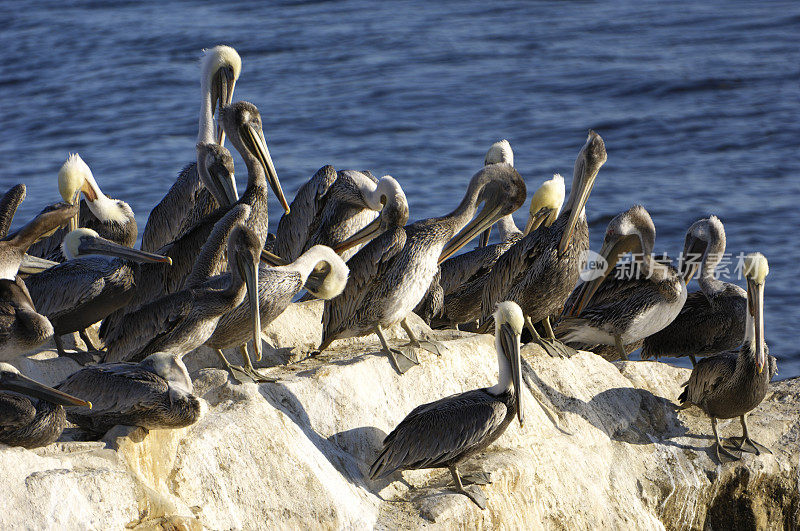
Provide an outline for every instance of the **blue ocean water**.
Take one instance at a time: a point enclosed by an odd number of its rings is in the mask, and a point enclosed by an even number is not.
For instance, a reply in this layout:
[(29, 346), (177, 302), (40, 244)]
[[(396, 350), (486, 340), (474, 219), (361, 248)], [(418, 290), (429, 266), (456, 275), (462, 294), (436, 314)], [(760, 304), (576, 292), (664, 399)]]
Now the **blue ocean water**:
[[(507, 137), (515, 150), (515, 163), (532, 191), (555, 171), (570, 177), (573, 161), (590, 127), (602, 134), (609, 154), (587, 206), (594, 249), (598, 248), (607, 221), (636, 202), (647, 206), (657, 226), (657, 249), (677, 256), (687, 227), (695, 220), (714, 213), (725, 223), (730, 253), (762, 251), (772, 266), (766, 289), (766, 335), (782, 377), (800, 375), (800, 352), (793, 326), (799, 321), (800, 212), (800, 2), (783, 2), (563, 2), (375, 2), (360, 0), (337, 2), (122, 2), (34, 2), (2, 5), (0, 84), (5, 140), (0, 145), (0, 188), (26, 182), (29, 196), (15, 219), (16, 226), (58, 198), (55, 174), (69, 152), (80, 152), (106, 194), (131, 203), (142, 231), (150, 208), (164, 195), (182, 166), (193, 160), (199, 104), (199, 55), (202, 48), (221, 43), (233, 45), (243, 57), (243, 70), (234, 96), (259, 106), (271, 152), (288, 197), (323, 164), (394, 175), (406, 189), (413, 219), (441, 215), (453, 209), (491, 142)], [(271, 227), (277, 223), (280, 208), (272, 201)]]

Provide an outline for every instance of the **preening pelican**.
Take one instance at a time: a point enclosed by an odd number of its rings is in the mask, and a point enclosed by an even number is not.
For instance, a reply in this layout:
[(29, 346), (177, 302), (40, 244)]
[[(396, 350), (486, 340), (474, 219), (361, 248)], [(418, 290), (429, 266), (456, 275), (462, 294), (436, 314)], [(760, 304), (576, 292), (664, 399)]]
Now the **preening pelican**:
[(27, 448), (35, 448), (51, 444), (59, 438), (66, 424), (66, 418), (63, 406), (82, 406), (91, 407), (90, 403), (39, 383), (20, 374), (16, 368), (6, 363), (0, 363), (0, 443), (10, 446), (19, 446)]
[(32, 300), (39, 313), (47, 317), (53, 326), (55, 342), (60, 355), (66, 355), (60, 336), (79, 331), (90, 349), (95, 348), (84, 331), (89, 326), (128, 304), (133, 295), (140, 272), (138, 262), (170, 263), (169, 258), (119, 245), (99, 236), (95, 231), (82, 227), (67, 234), (62, 244), (65, 261), (45, 271), (28, 276), (25, 281)]
[[(489, 274), (483, 294), (481, 305), (481, 313), (484, 318), (490, 317), (497, 303), (508, 299), (518, 303), (526, 317), (526, 324), (533, 334), (534, 340), (553, 355), (559, 354), (552, 348), (556, 345), (563, 350), (552, 337), (549, 316), (559, 311), (578, 280), (583, 256), (589, 247), (588, 228), (586, 219), (585, 206), (600, 168), (607, 158), (603, 140), (595, 131), (590, 131), (586, 142), (575, 161), (573, 181), (569, 197), (563, 210), (553, 224), (531, 232), (516, 243), (499, 258)], [(546, 342), (536, 333), (533, 323), (542, 321), (553, 344)]]
[[(258, 276), (258, 290), (260, 325), (262, 330), (283, 312), (297, 294), (304, 288), (318, 298), (327, 300), (337, 296), (342, 292), (347, 282), (349, 270), (342, 258), (327, 246), (315, 245), (306, 251), (293, 262), (284, 266), (272, 267), (260, 266)], [(254, 369), (246, 348), (246, 343), (253, 338), (252, 313), (247, 300), (230, 312), (225, 313), (220, 319), (214, 332), (205, 344), (216, 350), (226, 366), (238, 381), (267, 381), (271, 380)], [(244, 367), (232, 367), (221, 350), (232, 347), (239, 347), (245, 363)], [(311, 283), (309, 278), (313, 271), (317, 280)]]
[[(745, 340), (738, 352), (730, 352), (701, 359), (694, 368), (679, 398), (682, 409), (695, 405), (702, 409), (711, 419), (714, 434), (717, 459), (721, 461), (720, 453), (729, 458), (737, 459), (741, 457), (723, 447), (717, 431), (717, 419), (740, 417), (744, 436), (730, 439), (737, 450), (759, 452), (770, 451), (750, 438), (746, 422), (746, 414), (759, 405), (766, 395), (770, 381), (777, 371), (776, 359), (768, 354), (764, 338), (763, 305), (765, 279), (769, 271), (768, 262), (761, 253), (752, 253), (745, 258), (744, 271), (747, 281), (747, 319)], [(752, 450), (745, 448), (746, 443)]]
[[(414, 348), (419, 347), (438, 353), (439, 347), (431, 341), (419, 342), (404, 320), (425, 295), (441, 263), (501, 217), (516, 210), (525, 201), (525, 184), (514, 168), (507, 164), (495, 164), (482, 168), (470, 181), (465, 197), (454, 211), (444, 217), (421, 220), (403, 229), (408, 212), (405, 200), (395, 202), (400, 208), (389, 208), (392, 201), (387, 202), (378, 218), (338, 247), (337, 253), (362, 242), (385, 230), (349, 260), (350, 278), (342, 295), (326, 302), (323, 317), (323, 339), (319, 350), (325, 350), (333, 340), (376, 333), (381, 341), (383, 352), (391, 355), (400, 373), (418, 363)], [(381, 329), (398, 323), (402, 324), (411, 341), (403, 350), (390, 349)], [(485, 205), (479, 214), (474, 216), (481, 202)]]
[[(219, 206), (217, 194), (212, 194), (215, 190), (203, 188), (203, 177), (197, 173), (197, 163), (201, 161), (199, 150), (197, 160), (186, 166), (180, 173), (176, 181), (161, 201), (151, 211), (143, 233), (142, 250), (155, 252), (206, 217)], [(197, 144), (201, 145), (214, 143), (223, 146), (225, 133), (217, 123), (216, 136), (214, 130), (214, 112), (231, 103), (235, 84), (241, 72), (241, 59), (236, 51), (228, 46), (219, 45), (205, 51), (201, 63), (201, 103)]]
[(115, 425), (137, 426), (147, 429), (172, 429), (188, 426), (196, 422), (200, 417), (202, 409), (200, 401), (193, 393), (193, 385), (186, 368), (179, 355), (159, 352), (149, 356), (139, 363), (107, 363), (85, 367), (70, 376), (56, 387), (63, 392), (85, 396), (92, 404), (91, 409), (85, 407), (71, 408), (67, 413), (67, 419), (95, 436), (101, 436)]
[[(319, 170), (311, 180), (300, 189), (291, 206), (291, 213), (284, 215), (279, 223), (275, 242), (272, 250), (275, 254), (288, 261), (294, 260), (302, 252), (315, 245), (336, 247), (376, 218), (385, 201), (402, 190), (398, 182), (388, 175), (377, 180), (368, 173), (351, 170), (335, 171), (330, 165)], [(361, 246), (355, 246), (342, 252), (342, 259), (347, 260), (359, 250)]]
[(377, 479), (400, 470), (434, 468), (449, 468), (457, 490), (471, 499), (483, 510), (487, 505), (485, 495), (477, 485), (465, 488), (457, 468), (469, 458), (483, 451), (501, 436), (516, 416), (522, 427), (524, 420), (521, 382), (520, 335), (525, 321), (519, 305), (512, 302), (504, 302), (499, 304), (494, 316), (495, 328), (495, 340), (499, 369), (499, 377), (497, 385), (451, 396), (416, 408), (384, 439), (382, 451), (370, 468), (370, 479)]
[[(128, 361), (138, 361), (155, 352), (173, 353), (183, 355), (201, 345), (211, 336), (221, 316), (231, 311), (242, 302), (247, 294), (256, 321), (258, 317), (258, 271), (257, 266), (263, 244), (250, 229), (237, 223), (229, 225), (230, 231), (218, 231), (223, 236), (230, 234), (228, 239), (229, 272), (221, 283), (212, 278), (196, 287), (189, 287), (154, 301), (125, 316), (123, 326), (116, 329), (114, 334), (106, 337), (107, 350), (106, 362)], [(249, 213), (248, 205), (239, 205), (223, 219), (246, 217)], [(220, 242), (209, 239), (201, 254), (219, 246)], [(252, 329), (255, 337), (260, 337), (260, 326), (255, 322)], [(260, 341), (256, 341), (256, 351), (260, 357)]]
[(715, 215), (694, 223), (687, 232), (683, 255), (684, 259), (689, 255), (702, 256), (701, 263), (693, 262), (684, 275), (687, 284), (694, 275), (698, 266), (702, 267), (698, 280), (701, 290), (690, 293), (685, 304), (678, 315), (667, 327), (645, 339), (641, 354), (642, 359), (687, 356), (691, 358), (692, 364), (696, 365), (696, 356), (707, 356), (734, 349), (741, 345), (745, 334), (747, 306), (747, 295), (745, 290), (735, 284), (724, 282), (716, 278), (715, 271), (725, 252), (726, 238), (723, 224)]
[(76, 202), (81, 192), (85, 198), (81, 201), (79, 210), (70, 222), (69, 228), (60, 230), (30, 247), (29, 254), (58, 262), (65, 260), (61, 250), (61, 244), (67, 232), (79, 227), (92, 229), (102, 237), (115, 243), (132, 248), (136, 243), (138, 232), (134, 214), (130, 206), (124, 201), (107, 197), (100, 189), (90, 169), (77, 153), (70, 155), (59, 171), (58, 178), (59, 191), (63, 200), (68, 203)]
[[(584, 284), (576, 308), (571, 315), (560, 319), (555, 334), (567, 344), (571, 343), (615, 345), (624, 361), (629, 357), (624, 346), (645, 338), (661, 330), (673, 321), (685, 303), (687, 296), (686, 284), (675, 268), (656, 261), (652, 254), (654, 249), (656, 231), (650, 215), (644, 207), (637, 205), (610, 220), (600, 254), (609, 266), (604, 274)], [(636, 277), (615, 283), (619, 290), (611, 296), (607, 294), (602, 301), (592, 301), (594, 294), (610, 274), (621, 257), (631, 251), (639, 266)]]

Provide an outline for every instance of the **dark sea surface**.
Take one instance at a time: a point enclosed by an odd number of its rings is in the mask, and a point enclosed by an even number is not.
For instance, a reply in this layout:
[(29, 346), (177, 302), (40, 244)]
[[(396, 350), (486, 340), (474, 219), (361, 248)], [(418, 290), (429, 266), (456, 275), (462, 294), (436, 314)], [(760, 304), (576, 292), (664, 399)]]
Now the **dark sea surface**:
[[(401, 182), (409, 199), (412, 219), (446, 214), (459, 203), (470, 176), (480, 168), (489, 144), (506, 137), (514, 148), (516, 165), (532, 192), (555, 171), (564, 174), (570, 184), (574, 159), (591, 127), (604, 137), (608, 155), (587, 205), (593, 248), (598, 249), (608, 220), (636, 202), (648, 207), (658, 230), (656, 249), (677, 256), (690, 223), (713, 213), (725, 222), (730, 253), (762, 251), (772, 266), (766, 289), (766, 336), (782, 377), (800, 375), (800, 347), (797, 340), (800, 251), (800, 2), (484, 2), (265, 2), (253, 1), (215, 3), (126, 1), (95, 3), (2, 2), (0, 87), (4, 140), (0, 145), (0, 188), (24, 181), (29, 193), (15, 221), (15, 227), (58, 198), (57, 171), (69, 152), (79, 151), (107, 195), (127, 201), (137, 214), (140, 236), (150, 209), (164, 195), (181, 167), (194, 160), (200, 98), (198, 58), (202, 49), (222, 42), (236, 47), (244, 62), (234, 99), (250, 100), (261, 109), (267, 141), (288, 198), (322, 165), (371, 170), (377, 175), (391, 174)], [(271, 196), (271, 227), (275, 228), (281, 209)], [(236, 154), (240, 190), (244, 188), (245, 170)], [(522, 226), (528, 205), (515, 216)]]

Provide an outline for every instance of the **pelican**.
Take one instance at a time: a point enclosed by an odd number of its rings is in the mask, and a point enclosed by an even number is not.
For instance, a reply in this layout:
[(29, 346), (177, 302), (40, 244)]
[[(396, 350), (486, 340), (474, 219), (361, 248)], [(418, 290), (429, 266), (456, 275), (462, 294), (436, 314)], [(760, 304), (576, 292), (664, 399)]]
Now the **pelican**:
[(11, 360), (38, 346), (53, 335), (53, 327), (47, 318), (37, 313), (28, 291), (22, 279), (17, 275), (23, 256), (32, 243), (43, 236), (51, 233), (59, 227), (69, 222), (77, 211), (77, 206), (66, 203), (62, 203), (53, 206), (51, 210), (41, 213), (33, 220), (24, 226), (13, 235), (0, 242), (0, 360)]
[[(138, 361), (155, 352), (173, 353), (182, 355), (202, 345), (212, 334), (221, 316), (231, 311), (242, 302), (247, 293), (254, 317), (253, 338), (260, 338), (260, 327), (258, 323), (258, 263), (263, 244), (251, 230), (241, 225), (241, 219), (249, 216), (249, 206), (239, 205), (223, 219), (222, 225), (228, 230), (216, 231), (201, 251), (201, 256), (215, 252), (227, 235), (227, 251), (230, 258), (228, 265), (230, 272), (224, 275), (224, 280), (211, 279), (194, 287), (189, 287), (156, 300), (125, 316), (123, 326), (115, 330), (115, 334), (106, 337), (107, 352), (106, 362), (128, 361)], [(256, 341), (256, 350), (260, 358), (260, 341)]]
[(763, 330), (763, 302), (765, 279), (769, 271), (767, 259), (760, 253), (753, 253), (744, 258), (744, 271), (747, 281), (747, 298), (746, 333), (744, 342), (738, 351), (733, 351), (701, 359), (694, 368), (679, 398), (681, 409), (696, 405), (710, 417), (715, 438), (714, 447), (718, 460), (722, 461), (720, 452), (729, 458), (737, 459), (742, 456), (734, 454), (722, 446), (717, 429), (717, 418), (740, 418), (744, 436), (730, 439), (737, 450), (746, 451), (745, 444), (749, 445), (756, 454), (769, 450), (750, 439), (745, 415), (759, 405), (765, 397), (769, 382), (777, 371), (775, 358), (768, 353)]
[[(8, 190), (0, 200), (0, 240), (6, 239), (14, 217), (19, 206), (24, 200), (26, 196), (26, 189), (25, 185), (20, 183)], [(42, 271), (57, 264), (56, 262), (50, 261), (26, 254), (23, 255), (20, 263), (19, 272), (26, 274)]]
[[(376, 218), (386, 200), (402, 191), (398, 181), (387, 175), (376, 181), (369, 173), (347, 170), (337, 172), (330, 166), (325, 166), (318, 171), (312, 179), (299, 190), (291, 207), (291, 213), (283, 216), (278, 226), (275, 243), (272, 252), (290, 262), (313, 245), (337, 246)], [(359, 245), (342, 252), (342, 258), (347, 260), (359, 250)]]
[(521, 381), (520, 336), (524, 323), (522, 311), (516, 303), (504, 302), (499, 304), (494, 316), (495, 328), (495, 340), (499, 369), (499, 379), (496, 385), (450, 396), (416, 408), (383, 440), (383, 449), (370, 468), (370, 476), (373, 480), (401, 470), (431, 468), (448, 468), (452, 475), (457, 491), (467, 496), (482, 509), (486, 508), (487, 502), (484, 494), (477, 485), (465, 489), (457, 467), (471, 457), (483, 451), (501, 436), (517, 415), (521, 427), (524, 421)]
[[(342, 258), (330, 248), (322, 245), (315, 245), (306, 251), (293, 262), (284, 266), (272, 267), (260, 266), (258, 276), (258, 288), (260, 323), (262, 329), (270, 323), (282, 313), (300, 291), (305, 288), (316, 297), (325, 300), (338, 296), (343, 291), (347, 281), (349, 270)], [(247, 341), (253, 338), (252, 317), (248, 303), (244, 302), (231, 311), (223, 315), (212, 335), (205, 344), (216, 351), (229, 371), (240, 381), (270, 381), (253, 368), (246, 346)], [(221, 350), (232, 347), (239, 347), (245, 364), (244, 368), (231, 366)], [(311, 281), (310, 275), (316, 271), (316, 282)]]
[(138, 262), (172, 263), (169, 258), (119, 245), (99, 236), (97, 232), (87, 228), (79, 228), (67, 234), (62, 244), (63, 253), (67, 260), (45, 271), (26, 277), (25, 283), (38, 312), (48, 318), (53, 326), (55, 342), (60, 355), (66, 355), (60, 336), (78, 331), (90, 349), (95, 349), (85, 332), (86, 328), (117, 310), (126, 306), (133, 296), (139, 274)]
[[(404, 320), (425, 295), (441, 263), (501, 217), (516, 210), (525, 201), (525, 183), (514, 168), (506, 163), (486, 166), (471, 178), (466, 194), (457, 208), (447, 216), (419, 221), (403, 229), (409, 213), (405, 201), (396, 201), (397, 208), (388, 208), (394, 203), (389, 200), (378, 218), (335, 249), (339, 252), (374, 237), (381, 231), (386, 230), (349, 259), (350, 278), (342, 295), (326, 302), (323, 317), (323, 338), (319, 351), (326, 349), (333, 340), (376, 333), (382, 344), (382, 352), (390, 355), (401, 374), (418, 363), (414, 348), (421, 347), (438, 354), (439, 347), (431, 341), (419, 342)], [(411, 340), (404, 350), (390, 349), (382, 330), (400, 322)], [(479, 203), (485, 203), (480, 213), (474, 216)]]
[(564, 318), (557, 324), (556, 335), (566, 343), (575, 343), (615, 345), (623, 360), (627, 360), (629, 356), (624, 346), (645, 338), (661, 330), (673, 321), (685, 303), (687, 296), (686, 284), (675, 268), (659, 263), (652, 255), (655, 243), (655, 227), (649, 214), (644, 207), (637, 205), (613, 218), (609, 223), (600, 253), (608, 265), (616, 264), (625, 253), (631, 252), (639, 264), (637, 277), (618, 283), (621, 289), (612, 297), (608, 297), (600, 303), (592, 304), (592, 296), (615, 268), (607, 267), (604, 274), (583, 285), (583, 291), (573, 315)]
[(19, 446), (27, 448), (35, 448), (48, 445), (57, 440), (65, 428), (66, 422), (65, 412), (62, 406), (82, 406), (91, 407), (90, 403), (37, 382), (24, 376), (14, 367), (6, 363), (0, 363), (0, 443), (10, 446)]
[[(690, 356), (693, 365), (697, 365), (695, 356), (706, 356), (734, 349), (741, 345), (745, 335), (747, 304), (747, 295), (745, 290), (735, 284), (724, 282), (716, 278), (715, 271), (725, 252), (726, 238), (723, 224), (715, 215), (694, 223), (687, 232), (683, 257), (701, 253), (702, 270), (698, 280), (701, 290), (689, 293), (685, 304), (676, 318), (667, 327), (645, 339), (641, 353), (642, 359), (665, 356), (671, 357)], [(699, 264), (692, 262), (684, 276), (687, 283), (694, 275)]]
[(58, 262), (64, 261), (64, 257), (61, 251), (61, 244), (67, 231), (80, 227), (90, 228), (102, 237), (115, 243), (132, 248), (136, 243), (138, 232), (134, 214), (130, 206), (124, 201), (109, 198), (100, 189), (90, 169), (77, 153), (70, 155), (59, 171), (58, 178), (59, 191), (63, 200), (69, 203), (76, 202), (81, 192), (86, 198), (80, 202), (80, 208), (70, 223), (69, 228), (58, 231), (49, 237), (31, 246), (29, 254)]
[(93, 404), (91, 409), (85, 407), (73, 408), (67, 412), (67, 420), (99, 437), (115, 425), (137, 426), (147, 429), (174, 429), (191, 425), (200, 418), (202, 408), (200, 400), (193, 394), (193, 385), (186, 368), (179, 355), (157, 352), (138, 363), (104, 363), (83, 368), (70, 376), (56, 387), (63, 392), (85, 396)]
[[(151, 211), (143, 233), (142, 250), (155, 252), (203, 219), (222, 203), (217, 203), (221, 198), (219, 193), (214, 193), (214, 188), (203, 188), (204, 181), (198, 170), (198, 165), (202, 159), (198, 149), (196, 161), (183, 168), (176, 181), (161, 201)], [(234, 89), (241, 71), (241, 59), (236, 50), (228, 46), (219, 45), (205, 51), (201, 63), (201, 103), (197, 143), (199, 147), (214, 143), (223, 146), (225, 133), (217, 124), (216, 136), (214, 129), (214, 112), (231, 103)]]
[[(581, 267), (580, 263), (589, 247), (588, 226), (586, 219), (585, 206), (600, 168), (605, 162), (607, 157), (603, 140), (595, 131), (591, 131), (575, 162), (572, 187), (564, 209), (549, 227), (542, 227), (529, 233), (515, 244), (499, 258), (490, 272), (484, 288), (481, 304), (481, 315), (488, 318), (499, 301), (512, 300), (520, 305), (526, 317), (526, 325), (532, 333), (534, 340), (552, 355), (560, 355), (553, 347), (558, 344), (560, 350), (566, 350), (555, 341), (549, 321), (549, 316), (559, 311), (578, 280)], [(540, 338), (532, 323), (542, 321), (552, 345)]]
[(499, 228), (500, 243), (486, 246), (452, 258), (441, 264), (441, 281), (444, 297), (442, 317), (434, 321), (434, 326), (459, 324), (477, 320), (481, 317), (481, 301), (491, 270), (502, 255), (517, 242), (541, 226), (550, 227), (558, 218), (565, 196), (564, 179), (557, 173), (553, 178), (544, 182), (537, 190), (531, 199), (528, 219), (524, 232), (519, 232), (510, 215), (500, 219), (497, 224)]

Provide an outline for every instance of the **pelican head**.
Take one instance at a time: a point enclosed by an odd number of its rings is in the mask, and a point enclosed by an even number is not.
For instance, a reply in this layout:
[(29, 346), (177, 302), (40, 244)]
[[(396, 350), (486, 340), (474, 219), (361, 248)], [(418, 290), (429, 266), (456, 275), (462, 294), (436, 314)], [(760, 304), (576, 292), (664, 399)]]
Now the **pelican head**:
[(327, 300), (335, 297), (342, 293), (346, 285), (349, 273), (349, 269), (342, 258), (329, 247), (322, 245), (315, 245), (310, 248), (297, 259), (294, 264), (296, 269), (305, 269), (301, 272), (306, 277), (305, 288), (319, 299)]
[(153, 262), (172, 264), (171, 258), (127, 247), (101, 237), (94, 230), (86, 228), (80, 228), (69, 232), (64, 238), (62, 245), (64, 256), (69, 260), (82, 256), (95, 254), (112, 256), (140, 263)]
[(765, 279), (769, 272), (768, 262), (763, 254), (757, 252), (747, 255), (744, 260), (743, 270), (747, 283), (748, 322), (747, 337), (751, 350), (755, 351), (756, 361), (759, 374), (763, 371), (766, 361), (763, 312)]
[(555, 174), (552, 179), (545, 181), (536, 191), (531, 199), (528, 221), (525, 230), (523, 234), (525, 235), (537, 229), (542, 223), (547, 227), (551, 226), (555, 221), (559, 215), (565, 198), (565, 187), (563, 177), (559, 174)]
[(600, 167), (605, 163), (607, 156), (603, 139), (596, 133), (590, 129), (586, 142), (579, 153), (574, 165), (573, 181), (567, 206), (570, 211), (570, 215), (559, 245), (559, 256), (565, 252), (571, 241), (577, 221), (584, 213), (584, 209)]
[[(218, 45), (203, 52), (202, 64), (201, 68), (203, 81), (210, 91), (212, 113), (216, 112), (219, 118), (219, 112), (225, 106), (230, 104), (232, 100), (235, 84), (241, 72), (241, 59), (236, 50), (231, 47), (223, 45)], [(217, 125), (216, 139), (218, 144), (223, 146), (225, 134), (224, 129)]]
[(14, 280), (24, 255), (30, 246), (39, 240), (52, 234), (59, 228), (69, 223), (71, 219), (77, 216), (78, 208), (77, 204), (61, 202), (48, 206), (32, 220), (15, 232), (0, 242), (0, 278)]
[(189, 394), (193, 393), (193, 384), (186, 367), (182, 360), (181, 355), (177, 354), (162, 352), (157, 352), (147, 357), (139, 363), (139, 367), (159, 376), (169, 383), (171, 387)]
[(506, 163), (512, 166), (514, 165), (514, 156), (513, 151), (508, 140), (504, 139), (503, 140), (496, 142), (490, 147), (485, 156), (484, 165), (500, 163)]
[(514, 212), (524, 203), (526, 196), (526, 188), (523, 179), (513, 167), (507, 164), (500, 163), (488, 165), (475, 174), (471, 180), (466, 194), (459, 209), (470, 203), (476, 206), (484, 202), (482, 210), (457, 234), (444, 245), (438, 261), (440, 263), (453, 255), (476, 236), (487, 229), (502, 217)]
[(231, 231), (228, 242), (228, 251), (229, 263), (234, 279), (233, 285), (240, 285), (241, 280), (245, 281), (253, 323), (253, 340), (257, 360), (260, 360), (262, 355), (259, 298), (258, 265), (263, 244), (252, 230), (243, 225), (238, 225)]
[(684, 248), (681, 257), (681, 264), (680, 269), (683, 273), (684, 282), (688, 283), (694, 276), (701, 264), (706, 258), (712, 249), (717, 254), (713, 258), (715, 264), (720, 261), (725, 250), (726, 242), (726, 236), (723, 224), (715, 215), (694, 222), (686, 232)]
[(211, 143), (198, 143), (196, 147), (197, 151), (197, 168), (198, 174), (205, 187), (210, 191), (220, 206), (230, 206), (238, 201), (238, 196), (235, 179), (233, 158), (228, 150), (219, 144)]
[(403, 227), (409, 219), (409, 209), (406, 197), (402, 188), (396, 180), (390, 176), (383, 176), (376, 187), (375, 198), (379, 200), (375, 206), (380, 206), (380, 214), (376, 219), (335, 247), (335, 251), (340, 254), (355, 246), (373, 239), (392, 227)]
[(72, 406), (86, 406), (90, 408), (92, 404), (48, 386), (39, 383), (23, 375), (14, 367), (7, 363), (0, 363), (0, 390), (5, 390), (14, 392), (59, 405)]
[(583, 292), (576, 306), (575, 315), (579, 314), (592, 298), (594, 294), (603, 282), (613, 270), (620, 258), (627, 253), (637, 253), (641, 255), (651, 255), (655, 244), (655, 227), (647, 210), (642, 205), (636, 205), (618, 215), (609, 222), (605, 235), (603, 244), (599, 253), (608, 264), (603, 275), (583, 285)]
[[(81, 191), (83, 192), (87, 201), (97, 201), (98, 195), (102, 194), (88, 166), (77, 153), (69, 155), (67, 160), (60, 169), (58, 175), (58, 183), (60, 195), (65, 202), (76, 205)], [(74, 219), (70, 221), (70, 231), (75, 229), (80, 225), (77, 212)]]
[[(498, 353), (502, 353), (507, 361), (511, 371), (511, 381), (514, 387), (514, 394), (517, 410), (517, 416), (521, 426), (524, 422), (524, 414), (522, 401), (520, 341), (520, 337), (524, 324), (524, 317), (521, 309), (515, 302), (507, 301), (498, 304), (494, 313), (495, 329), (495, 342)], [(501, 364), (501, 379), (503, 379), (503, 369)]]
[(256, 106), (248, 102), (237, 102), (223, 108), (221, 112), (223, 127), (238, 151), (243, 154), (243, 158), (248, 159), (244, 154), (248, 153), (255, 157), (259, 162), (265, 171), (267, 180), (286, 213), (290, 213), (290, 208), (283, 192), (263, 134), (261, 116)]

